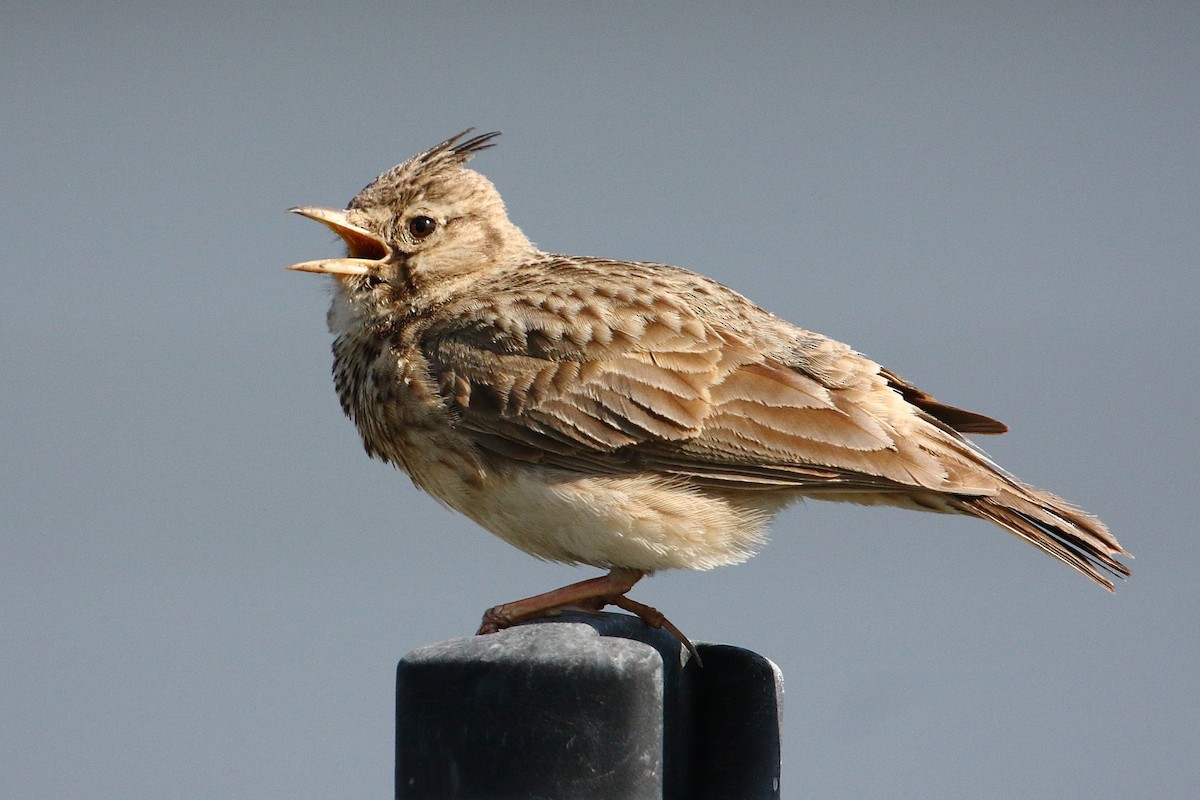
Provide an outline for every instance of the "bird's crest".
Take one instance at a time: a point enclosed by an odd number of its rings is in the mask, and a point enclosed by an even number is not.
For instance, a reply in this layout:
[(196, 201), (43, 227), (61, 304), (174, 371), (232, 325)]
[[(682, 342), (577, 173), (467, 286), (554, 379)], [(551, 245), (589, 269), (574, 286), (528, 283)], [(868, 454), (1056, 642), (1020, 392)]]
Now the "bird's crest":
[(461, 141), (475, 129), (469, 128), (454, 136), (386, 171), (365, 187), (349, 204), (349, 208), (361, 208), (399, 201), (405, 204), (422, 195), (430, 184), (448, 171), (463, 167), (475, 153), (494, 146), (493, 140), (501, 134), (497, 131), (489, 132)]

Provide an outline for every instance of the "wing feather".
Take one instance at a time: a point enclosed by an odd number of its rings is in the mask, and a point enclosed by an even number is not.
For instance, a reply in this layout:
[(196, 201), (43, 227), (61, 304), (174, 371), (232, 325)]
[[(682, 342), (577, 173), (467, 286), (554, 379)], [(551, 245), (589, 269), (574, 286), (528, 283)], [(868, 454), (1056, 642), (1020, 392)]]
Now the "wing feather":
[[(573, 289), (520, 291), (492, 297), (493, 313), (476, 298), (472, 314), (443, 313), (422, 339), (426, 356), (447, 398), (482, 447), (511, 457), (587, 471), (651, 469), (734, 488), (750, 486), (906, 491), (916, 487), (944, 490), (961, 478), (963, 490), (982, 488), (969, 469), (944, 464), (946, 447), (935, 441), (923, 447), (899, 425), (941, 433), (942, 427), (921, 424), (922, 411), (904, 400), (890, 373), (838, 343), (788, 325), (725, 289), (724, 309), (730, 301), (753, 319), (713, 319), (703, 302), (688, 304), (662, 292), (587, 291), (594, 281), (577, 281)], [(748, 333), (765, 329), (772, 335), (765, 338)]]

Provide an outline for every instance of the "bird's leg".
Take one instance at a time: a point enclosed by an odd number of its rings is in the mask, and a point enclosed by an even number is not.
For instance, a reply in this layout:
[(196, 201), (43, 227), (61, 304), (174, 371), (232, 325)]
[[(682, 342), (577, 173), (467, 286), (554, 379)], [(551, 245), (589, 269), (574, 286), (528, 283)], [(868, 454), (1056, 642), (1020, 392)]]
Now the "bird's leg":
[(644, 573), (634, 570), (617, 568), (610, 571), (607, 575), (574, 583), (548, 592), (494, 607), (485, 612), (477, 634), (492, 633), (522, 621), (572, 606), (598, 611), (632, 588)]
[(494, 607), (485, 612), (477, 635), (493, 633), (522, 621), (573, 607), (596, 612), (611, 604), (635, 614), (649, 627), (665, 629), (681, 642), (699, 663), (699, 655), (689, 639), (659, 611), (649, 606), (630, 599), (624, 595), (646, 574), (638, 570), (614, 568), (607, 575), (582, 581), (548, 592)]

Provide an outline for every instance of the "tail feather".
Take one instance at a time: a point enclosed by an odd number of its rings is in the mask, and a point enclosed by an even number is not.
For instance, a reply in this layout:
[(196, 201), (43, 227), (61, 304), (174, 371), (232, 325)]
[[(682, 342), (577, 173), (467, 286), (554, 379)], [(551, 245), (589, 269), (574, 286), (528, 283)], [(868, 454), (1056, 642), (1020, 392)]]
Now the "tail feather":
[(1116, 556), (1129, 556), (1101, 521), (1051, 493), (1013, 481), (996, 495), (956, 498), (959, 511), (993, 522), (1072, 567), (1111, 591), (1115, 586), (1109, 576), (1123, 578), (1131, 574), (1129, 568), (1116, 560)]

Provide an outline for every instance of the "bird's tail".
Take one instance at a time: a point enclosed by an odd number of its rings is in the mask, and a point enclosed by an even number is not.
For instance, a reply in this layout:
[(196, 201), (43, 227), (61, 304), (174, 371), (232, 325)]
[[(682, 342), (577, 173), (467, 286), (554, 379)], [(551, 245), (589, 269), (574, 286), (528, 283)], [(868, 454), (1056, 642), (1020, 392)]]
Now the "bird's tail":
[(1110, 576), (1123, 578), (1131, 573), (1128, 567), (1116, 560), (1116, 556), (1130, 556), (1100, 520), (1050, 493), (1009, 478), (999, 492), (984, 496), (958, 496), (953, 503), (959, 511), (993, 522), (1065, 563), (1112, 591), (1115, 587)]

